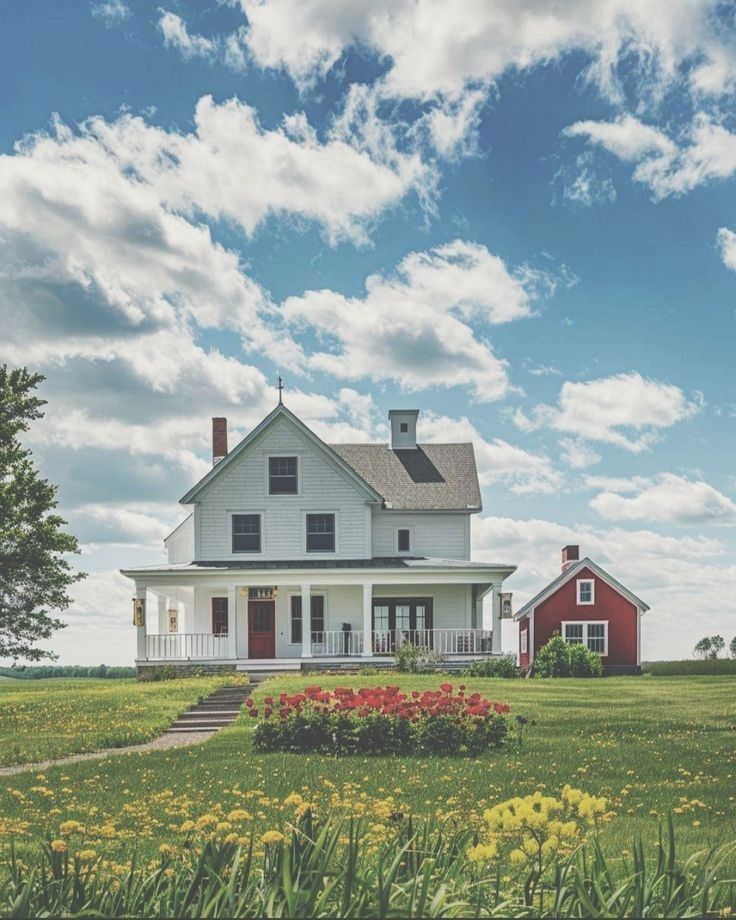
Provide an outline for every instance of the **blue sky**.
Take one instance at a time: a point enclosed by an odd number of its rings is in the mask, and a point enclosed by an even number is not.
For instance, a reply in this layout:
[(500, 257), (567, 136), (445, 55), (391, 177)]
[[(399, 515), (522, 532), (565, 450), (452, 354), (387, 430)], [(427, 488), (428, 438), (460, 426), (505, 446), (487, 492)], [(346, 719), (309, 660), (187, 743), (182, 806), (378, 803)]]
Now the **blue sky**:
[[(156, 4), (104, 1), (8, 4), (0, 12), (0, 75), (4, 89), (0, 127), (0, 360), (42, 370), (49, 415), (28, 437), (45, 473), (59, 484), (62, 509), (84, 545), (82, 584), (55, 645), (65, 662), (127, 662), (134, 652), (128, 589), (117, 568), (161, 559), (161, 539), (182, 516), (176, 500), (207, 466), (209, 417), (226, 414), (236, 437), (272, 408), (276, 373), (286, 376), (288, 402), (320, 435), (333, 440), (383, 439), (388, 408), (418, 406), (425, 440), (475, 440), (485, 508), (474, 529), (474, 555), (520, 565), (510, 586), (521, 603), (557, 572), (560, 545), (573, 541), (651, 604), (644, 631), (644, 657), (685, 656), (703, 633), (736, 634), (733, 335), (736, 280), (736, 136), (732, 109), (736, 58), (733, 13), (715, 2), (479, 2), (288, 0)], [(515, 628), (508, 623), (503, 641), (513, 648)]]

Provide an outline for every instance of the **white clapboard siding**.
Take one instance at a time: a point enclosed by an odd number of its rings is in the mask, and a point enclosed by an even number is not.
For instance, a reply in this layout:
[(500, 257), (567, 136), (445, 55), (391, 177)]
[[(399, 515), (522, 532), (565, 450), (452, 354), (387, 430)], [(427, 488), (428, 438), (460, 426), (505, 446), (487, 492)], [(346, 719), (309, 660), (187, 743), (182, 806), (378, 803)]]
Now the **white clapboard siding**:
[(186, 563), (194, 560), (194, 517), (190, 514), (164, 541), (168, 564)]
[[(208, 486), (195, 509), (197, 540), (197, 558), (201, 560), (331, 558), (366, 558), (371, 553), (370, 516), (365, 497), (342, 471), (329, 460), (288, 421), (282, 418), (272, 426)], [(253, 554), (231, 554), (230, 517), (231, 512), (263, 513), (262, 552), (260, 556)], [(291, 454), (299, 457), (301, 490), (298, 496), (270, 496), (268, 492), (267, 457), (273, 454)], [(336, 513), (336, 552), (322, 555), (305, 553), (305, 515), (307, 511)]]
[(377, 510), (373, 516), (373, 555), (380, 557), (397, 555), (397, 542), (396, 531), (400, 528), (410, 528), (412, 536), (410, 555), (469, 560), (470, 556), (469, 513), (405, 513)]

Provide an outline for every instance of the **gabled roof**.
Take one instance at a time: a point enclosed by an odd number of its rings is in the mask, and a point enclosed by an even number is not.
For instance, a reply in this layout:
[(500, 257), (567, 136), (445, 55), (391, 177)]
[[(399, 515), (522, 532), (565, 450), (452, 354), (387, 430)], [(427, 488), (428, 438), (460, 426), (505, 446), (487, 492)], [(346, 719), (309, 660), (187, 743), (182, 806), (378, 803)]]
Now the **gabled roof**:
[(360, 444), (334, 444), (330, 445), (351, 467), (383, 497), (387, 508), (395, 510), (481, 511), (482, 503), (473, 447), (471, 443), (440, 444), (436, 443), (418, 444), (415, 449), (392, 449), (384, 444), (364, 443)]
[(320, 451), (340, 469), (365, 494), (368, 501), (381, 502), (382, 496), (367, 482), (331, 447), (324, 442), (293, 413), (280, 402), (273, 411), (268, 415), (220, 461), (194, 486), (180, 499), (180, 504), (189, 504), (197, 501), (200, 494), (210, 483), (226, 469), (269, 427), (278, 419), (282, 417), (287, 419)]
[(633, 604), (645, 611), (650, 609), (648, 605), (635, 595), (589, 558), (586, 557), (570, 566), (540, 592), (515, 613), (513, 619), (517, 620), (531, 612), (551, 596), (563, 585), (575, 577), (583, 568), (588, 568), (603, 581)]

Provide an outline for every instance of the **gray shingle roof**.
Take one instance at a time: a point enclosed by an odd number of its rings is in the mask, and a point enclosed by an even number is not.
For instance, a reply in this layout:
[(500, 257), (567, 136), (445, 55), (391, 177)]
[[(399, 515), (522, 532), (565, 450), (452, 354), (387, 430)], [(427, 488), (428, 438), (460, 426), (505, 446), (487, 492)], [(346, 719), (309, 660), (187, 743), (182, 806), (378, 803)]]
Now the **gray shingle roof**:
[(388, 506), (395, 510), (480, 510), (482, 503), (473, 447), (472, 443), (441, 444), (437, 443), (418, 444), (416, 449), (393, 450), (384, 444), (330, 444), (329, 446), (381, 495)]

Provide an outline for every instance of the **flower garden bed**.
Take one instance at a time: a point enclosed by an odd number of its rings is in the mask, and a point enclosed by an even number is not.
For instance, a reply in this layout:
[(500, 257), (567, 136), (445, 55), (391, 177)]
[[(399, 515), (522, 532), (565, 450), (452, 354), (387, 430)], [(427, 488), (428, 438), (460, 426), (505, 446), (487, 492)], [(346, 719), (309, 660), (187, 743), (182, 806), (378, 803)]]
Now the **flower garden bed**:
[(392, 753), (431, 755), (477, 754), (501, 746), (508, 732), (506, 716), (510, 709), (506, 703), (494, 703), (477, 693), (466, 695), (462, 685), (455, 691), (451, 684), (443, 683), (438, 690), (402, 692), (398, 686), (327, 690), (315, 685), (297, 693), (265, 698), (261, 713), (250, 698), (246, 704), (255, 720), (254, 743), (257, 750), (270, 751), (372, 754)]

